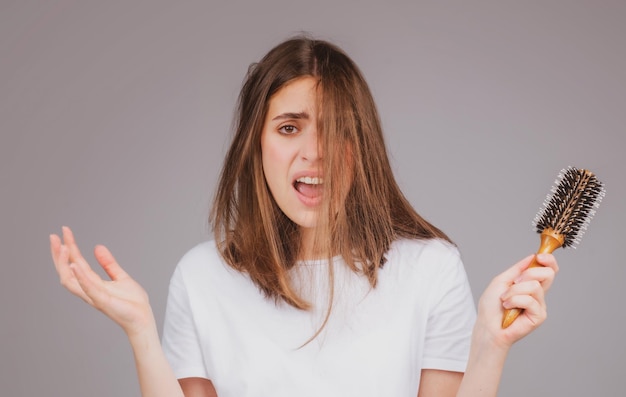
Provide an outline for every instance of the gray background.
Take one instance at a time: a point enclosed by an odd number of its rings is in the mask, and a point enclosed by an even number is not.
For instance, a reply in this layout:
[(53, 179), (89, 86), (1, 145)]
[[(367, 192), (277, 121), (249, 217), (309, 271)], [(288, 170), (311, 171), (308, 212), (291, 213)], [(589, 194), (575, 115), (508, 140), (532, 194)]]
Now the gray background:
[(607, 197), (578, 249), (557, 251), (562, 270), (549, 296), (549, 320), (535, 333), (514, 347), (506, 366), (501, 396), (578, 396), (622, 394), (626, 365), (625, 319), (623, 286), (626, 274), (618, 246), (624, 244), (625, 203), (623, 140), (626, 118), (626, 2), (622, 1), (311, 1), (122, 1), (0, 0), (0, 152), (2, 275), (0, 279), (0, 389), (5, 396), (129, 396), (138, 394), (131, 352), (119, 328), (61, 288), (49, 257), (48, 234), (72, 225), (86, 254), (98, 242), (109, 246), (123, 266), (148, 290), (158, 322), (162, 321), (168, 281), (176, 262), (187, 249), (209, 237), (206, 219), (210, 200), (228, 141), (233, 108), (246, 68), (278, 42), (302, 30), (338, 43), (358, 62), (370, 84), (381, 113), (393, 165), (402, 188), (419, 212), (449, 233), (461, 248), (476, 298), (495, 274), (537, 248), (539, 240), (529, 225), (560, 169), (569, 165), (590, 168), (608, 185)]

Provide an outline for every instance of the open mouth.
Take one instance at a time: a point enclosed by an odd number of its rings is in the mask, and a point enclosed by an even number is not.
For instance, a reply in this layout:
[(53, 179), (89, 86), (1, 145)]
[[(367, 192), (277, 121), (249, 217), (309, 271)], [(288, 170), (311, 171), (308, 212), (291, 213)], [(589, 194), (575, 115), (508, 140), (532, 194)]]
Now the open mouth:
[(294, 182), (293, 186), (299, 193), (308, 198), (316, 198), (320, 197), (322, 193), (323, 183), (323, 179), (318, 177), (300, 177)]

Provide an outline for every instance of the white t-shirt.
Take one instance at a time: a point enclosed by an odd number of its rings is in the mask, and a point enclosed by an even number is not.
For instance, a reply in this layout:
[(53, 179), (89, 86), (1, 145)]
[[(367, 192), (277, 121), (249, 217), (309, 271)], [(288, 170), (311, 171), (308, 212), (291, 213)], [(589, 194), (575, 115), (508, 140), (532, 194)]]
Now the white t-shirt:
[(303, 262), (296, 265), (293, 278), (303, 296), (313, 303), (313, 310), (303, 311), (265, 297), (246, 274), (234, 270), (223, 261), (213, 241), (204, 243), (190, 250), (180, 261), (171, 280), (164, 327), (163, 348), (177, 378), (200, 377), (212, 380), (219, 397), (370, 396), (416, 397), (423, 368), (463, 372), (466, 365), (475, 313), (474, 304), (465, 272), (456, 248), (439, 240), (400, 240), (393, 243), (387, 255), (387, 262), (379, 272), (378, 285), (372, 290), (365, 278), (350, 271), (339, 258), (334, 259), (335, 293), (331, 317), (319, 336), (302, 346), (319, 328), (327, 310), (328, 294), (328, 262)]

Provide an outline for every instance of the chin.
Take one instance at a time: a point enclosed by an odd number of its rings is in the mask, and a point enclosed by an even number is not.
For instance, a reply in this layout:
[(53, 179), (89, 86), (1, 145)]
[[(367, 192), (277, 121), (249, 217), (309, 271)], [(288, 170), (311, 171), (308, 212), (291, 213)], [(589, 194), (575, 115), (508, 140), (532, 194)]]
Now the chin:
[(301, 212), (298, 216), (290, 217), (290, 219), (300, 227), (307, 229), (312, 229), (316, 227), (317, 223), (317, 213), (308, 213), (302, 214)]

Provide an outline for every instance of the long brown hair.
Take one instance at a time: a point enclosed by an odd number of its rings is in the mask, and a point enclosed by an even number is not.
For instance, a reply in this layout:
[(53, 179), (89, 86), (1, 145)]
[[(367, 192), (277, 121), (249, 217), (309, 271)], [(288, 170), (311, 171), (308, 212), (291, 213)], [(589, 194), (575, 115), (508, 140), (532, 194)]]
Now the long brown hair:
[(214, 235), (222, 256), (230, 266), (249, 275), (252, 280), (267, 296), (305, 310), (310, 304), (299, 295), (290, 282), (289, 271), (300, 257), (300, 228), (279, 209), (266, 184), (262, 166), (260, 139), (270, 100), (285, 84), (304, 76), (312, 76), (318, 80), (318, 140), (323, 153), (322, 166), (324, 173), (324, 197), (315, 231), (315, 248), (329, 258), (339, 254), (351, 269), (367, 278), (372, 287), (376, 286), (378, 270), (385, 264), (385, 255), (393, 241), (401, 237), (419, 239), (448, 238), (444, 233), (421, 217), (411, 206), (400, 190), (393, 176), (386, 150), (380, 120), (369, 88), (357, 66), (341, 49), (328, 42), (301, 36), (287, 40), (275, 47), (259, 62), (251, 66), (239, 97), (234, 138), (226, 156), (211, 214)]

